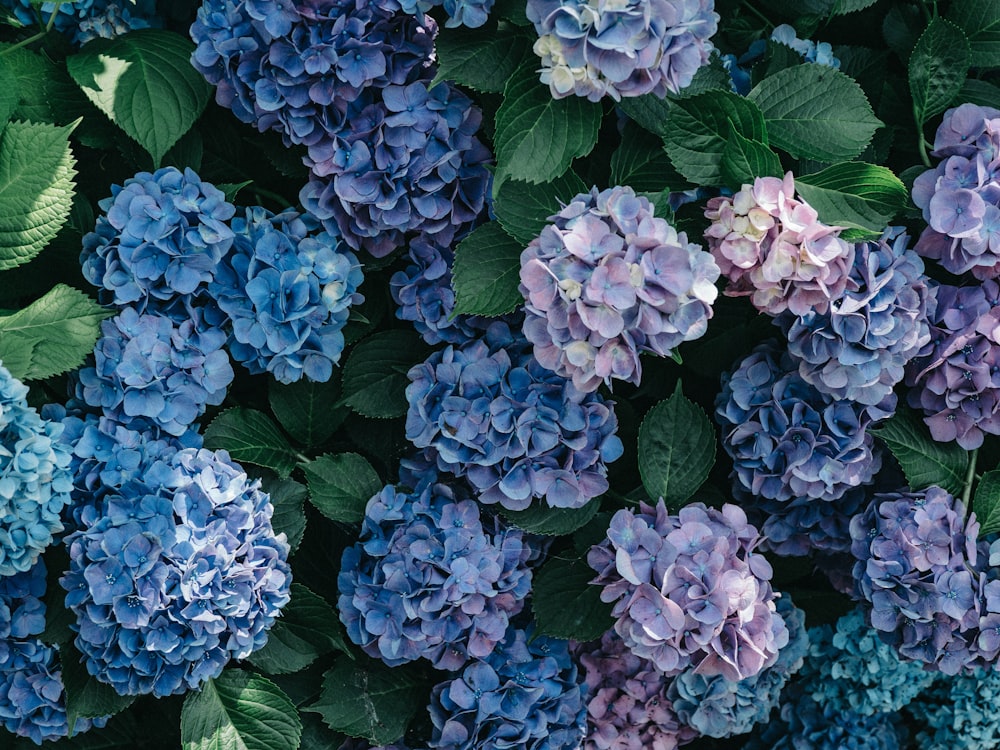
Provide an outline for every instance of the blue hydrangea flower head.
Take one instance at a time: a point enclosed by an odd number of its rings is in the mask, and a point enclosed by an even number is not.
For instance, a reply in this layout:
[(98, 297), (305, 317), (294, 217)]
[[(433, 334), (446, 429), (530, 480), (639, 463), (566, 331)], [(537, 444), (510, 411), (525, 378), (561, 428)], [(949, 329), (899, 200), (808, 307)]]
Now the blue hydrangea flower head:
[(81, 258), (84, 277), (102, 291), (102, 301), (119, 305), (136, 305), (141, 311), (167, 307), (180, 298), (193, 299), (203, 293), (233, 242), (233, 233), (228, 224), (236, 208), (226, 201), (224, 193), (203, 180), (190, 168), (182, 172), (173, 167), (164, 167), (154, 173), (140, 172), (120, 186), (112, 185), (112, 196), (98, 203), (105, 213), (98, 217), (95, 231), (84, 236)]
[(789, 633), (782, 617), (776, 610), (775, 597), (770, 585), (772, 570), (765, 557), (756, 550), (761, 538), (739, 507), (727, 503), (720, 511), (696, 502), (681, 508), (677, 515), (669, 515), (662, 498), (655, 507), (640, 502), (638, 513), (626, 508), (614, 514), (605, 540), (589, 550), (587, 561), (598, 574), (592, 583), (602, 586), (601, 600), (613, 603), (614, 628), (635, 655), (647, 659), (665, 675), (675, 675), (691, 667), (707, 677), (718, 675), (735, 682), (757, 674), (777, 660), (779, 650), (788, 643)]
[(370, 655), (394, 666), (425, 657), (438, 669), (459, 670), (471, 658), (485, 659), (503, 638), (512, 617), (520, 612), (531, 587), (531, 570), (526, 566), (532, 552), (523, 533), (483, 514), (461, 481), (445, 484), (443, 477), (421, 482), (422, 488), (412, 491), (388, 485), (368, 503), (359, 541), (344, 551), (338, 582), (340, 615), (350, 638)]
[(698, 69), (707, 63), (712, 47), (709, 38), (717, 32), (719, 16), (714, 10), (714, 0), (629, 0), (609, 4), (596, 0), (528, 0), (526, 12), (539, 37), (534, 46), (535, 54), (542, 58), (541, 81), (549, 85), (553, 98), (561, 98), (574, 94), (596, 102), (606, 95), (617, 101), (624, 97), (652, 94), (662, 99), (668, 92), (676, 94), (690, 83)]
[(60, 440), (63, 430), (61, 423), (42, 418), (26, 401), (28, 388), (0, 364), (0, 578), (30, 570), (43, 552), (63, 529), (60, 514), (71, 501), (72, 475), (70, 468), (70, 450)]
[(114, 0), (69, 0), (60, 4), (57, 9), (56, 3), (51, 0), (35, 4), (29, 0), (0, 0), (0, 5), (12, 11), (19, 22), (27, 26), (45, 25), (56, 10), (53, 28), (68, 37), (76, 47), (96, 38), (112, 39), (134, 30), (161, 25), (156, 16), (155, 0), (138, 0), (125, 7)]
[(628, 187), (615, 187), (600, 192), (596, 187), (589, 192), (573, 197), (521, 254), (520, 289), (526, 300), (524, 331), (540, 364), (569, 379), (582, 391), (595, 391), (602, 381), (610, 385), (614, 378), (637, 384), (641, 379), (640, 351), (669, 357), (681, 342), (699, 338), (706, 332), (717, 290), (718, 268), (711, 256), (663, 219), (655, 217), (651, 203)]
[(433, 750), (490, 750), (501, 747), (529, 747), (535, 750), (575, 750), (583, 738), (586, 713), (585, 697), (577, 678), (577, 667), (571, 658), (568, 642), (534, 634), (531, 628), (524, 630), (511, 626), (502, 642), (485, 658), (473, 660), (451, 678), (433, 687), (429, 709), (434, 728), (429, 746)]
[(138, 431), (152, 427), (174, 436), (183, 435), (208, 406), (222, 403), (234, 373), (224, 346), (227, 336), (219, 329), (206, 323), (197, 308), (186, 321), (176, 325), (170, 318), (154, 314), (142, 314), (127, 306), (116, 317), (101, 322), (102, 335), (95, 346), (93, 367), (84, 367), (79, 373), (76, 397), (90, 406), (101, 410), (105, 417)]
[(485, 24), (493, 7), (495, 0), (398, 0), (403, 12), (420, 15), (428, 12), (435, 7), (442, 7), (447, 17), (445, 25), (451, 27), (465, 26), (471, 28), (478, 28)]
[(811, 40), (798, 38), (795, 28), (787, 24), (781, 24), (773, 29), (770, 39), (786, 46), (796, 51), (805, 62), (812, 62), (836, 69), (840, 68), (840, 61), (833, 53), (831, 45), (825, 41), (817, 43)]
[(991, 750), (1000, 744), (1000, 719), (996, 711), (997, 702), (1000, 698), (1000, 673), (993, 669), (978, 669), (971, 673), (938, 679), (930, 690), (915, 701), (911, 708), (914, 715), (919, 717), (924, 727), (917, 737), (918, 746), (926, 750)]
[(232, 251), (225, 259), (208, 291), (232, 323), (229, 352), (253, 374), (271, 372), (278, 381), (289, 384), (302, 378), (325, 383), (332, 375), (333, 365), (339, 361), (345, 344), (342, 330), (348, 319), (351, 305), (362, 303), (364, 297), (357, 291), (364, 278), (359, 261), (336, 236), (322, 230), (314, 217), (291, 210), (275, 215), (262, 207), (249, 207), (230, 223), (235, 236)]
[(123, 695), (150, 694), (160, 697), (198, 688), (205, 680), (218, 676), (230, 660), (245, 658), (265, 644), (268, 630), (288, 600), (291, 574), (287, 561), (289, 549), (283, 534), (275, 534), (271, 525), (272, 508), (269, 497), (222, 451), (185, 449), (151, 463), (145, 471), (106, 496), (96, 520), (66, 538), (72, 564), (59, 583), (67, 590), (66, 604), (75, 615), (76, 646), (84, 656), (88, 671)]
[(95, 13), (84, 18), (79, 21), (74, 38), (76, 44), (82, 45), (94, 39), (113, 39), (135, 30), (159, 26), (159, 20), (153, 17), (143, 15), (137, 4), (130, 7), (113, 2), (109, 2), (106, 8), (99, 13)]
[(927, 317), (935, 308), (933, 288), (929, 288), (921, 258), (907, 248), (908, 238), (901, 227), (890, 227), (877, 242), (856, 243), (853, 263), (843, 295), (832, 302), (824, 314), (813, 309), (801, 316), (787, 311), (775, 320), (788, 338), (788, 352), (798, 363), (801, 377), (820, 391), (841, 400), (855, 401), (872, 406), (884, 400), (904, 377), (904, 366), (931, 340)]
[(577, 508), (608, 489), (607, 464), (621, 457), (624, 447), (616, 435), (617, 421), (612, 404), (598, 394), (581, 392), (572, 383), (544, 368), (531, 354), (529, 342), (512, 332), (507, 323), (493, 322), (482, 337), (462, 347), (449, 346), (408, 371), (406, 436), (416, 447), (433, 449), (439, 470), (467, 477), (482, 503), (499, 503), (510, 510), (524, 510), (537, 497), (550, 507)]

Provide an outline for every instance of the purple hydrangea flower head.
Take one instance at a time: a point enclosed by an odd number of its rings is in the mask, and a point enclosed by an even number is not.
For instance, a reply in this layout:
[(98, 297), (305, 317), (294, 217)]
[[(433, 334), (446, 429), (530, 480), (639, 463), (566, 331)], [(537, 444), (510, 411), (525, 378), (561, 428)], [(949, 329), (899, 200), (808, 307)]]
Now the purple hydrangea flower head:
[(971, 673), (940, 679), (911, 706), (912, 713), (920, 719), (924, 729), (917, 736), (918, 747), (928, 750), (991, 750), (1000, 744), (1000, 722), (995, 709), (1000, 696), (1000, 672), (993, 669), (978, 669)]
[(718, 29), (719, 14), (714, 13), (714, 0), (627, 0), (615, 4), (592, 0), (528, 0), (526, 12), (539, 37), (533, 48), (542, 61), (541, 81), (549, 85), (553, 97), (558, 99), (574, 94), (596, 102), (606, 95), (617, 100), (651, 93), (660, 98), (679, 91), (690, 83), (698, 69), (708, 61), (712, 46), (709, 39)]
[(229, 352), (253, 374), (271, 372), (279, 382), (292, 383), (302, 378), (325, 383), (332, 375), (333, 365), (339, 361), (344, 347), (343, 328), (348, 321), (350, 307), (365, 299), (357, 290), (364, 278), (359, 261), (336, 236), (321, 230), (318, 220), (290, 209), (276, 215), (261, 207), (248, 208), (231, 222), (235, 236), (233, 249), (217, 272), (209, 292), (232, 323)]
[(344, 551), (339, 578), (339, 611), (350, 638), (368, 653), (393, 667), (420, 658), (428, 659), (437, 669), (458, 670), (471, 658), (485, 659), (505, 636), (511, 617), (520, 612), (531, 585), (531, 572), (526, 564), (532, 553), (522, 532), (485, 517), (461, 482), (424, 481), (422, 490), (410, 492), (388, 485), (368, 503), (359, 541)]
[(655, 670), (651, 662), (632, 653), (615, 630), (610, 630), (595, 644), (582, 644), (575, 650), (583, 677), (587, 703), (587, 732), (582, 744), (582, 750), (672, 750), (693, 740), (699, 733), (680, 721), (667, 693), (672, 679)]
[(577, 668), (570, 655), (567, 642), (533, 634), (530, 627), (525, 631), (512, 625), (502, 642), (485, 658), (473, 660), (451, 678), (433, 687), (429, 709), (434, 728), (429, 746), (433, 750), (489, 750), (502, 747), (522, 747), (537, 750), (575, 750), (583, 738), (586, 722), (585, 696), (577, 678)]
[(700, 735), (721, 738), (749, 732), (755, 724), (765, 722), (774, 707), (778, 705), (780, 694), (791, 677), (800, 669), (809, 646), (809, 640), (805, 628), (805, 613), (794, 606), (788, 596), (778, 597), (776, 606), (787, 627), (789, 636), (788, 643), (780, 649), (777, 660), (760, 672), (736, 682), (720, 675), (708, 676), (690, 667), (675, 677), (670, 685), (669, 696), (681, 722), (697, 731)]
[(655, 508), (642, 502), (637, 513), (625, 508), (614, 514), (605, 540), (588, 552), (588, 563), (598, 574), (592, 583), (602, 586), (601, 600), (613, 603), (614, 628), (635, 655), (647, 659), (665, 675), (676, 675), (690, 667), (706, 677), (720, 675), (734, 682), (755, 675), (776, 661), (779, 649), (788, 644), (788, 631), (781, 615), (776, 612), (775, 597), (770, 585), (772, 570), (766, 559), (755, 550), (761, 538), (739, 507), (727, 503), (720, 511), (697, 502), (686, 506), (675, 515), (669, 515), (662, 499)]
[(408, 372), (406, 437), (417, 447), (433, 449), (439, 470), (467, 477), (481, 502), (500, 505), (511, 510), (525, 510), (534, 498), (542, 498), (549, 507), (577, 508), (608, 489), (606, 465), (623, 454), (612, 404), (597, 393), (583, 393), (570, 382), (541, 366), (532, 356), (528, 342), (513, 333), (505, 322), (494, 322), (483, 337), (460, 348), (452, 345), (434, 354)]
[(138, 0), (130, 3), (131, 7), (126, 8), (114, 0), (72, 0), (63, 2), (57, 7), (55, 2), (49, 1), (39, 3), (28, 0), (0, 0), (0, 5), (11, 11), (19, 22), (27, 26), (45, 25), (56, 10), (53, 28), (68, 37), (73, 45), (80, 46), (95, 38), (111, 39), (131, 31), (159, 25), (154, 0)]
[(931, 341), (907, 366), (905, 382), (911, 387), (907, 396), (910, 406), (921, 410), (934, 439), (943, 442), (957, 441), (962, 448), (971, 449), (981, 446), (985, 434), (1000, 434), (1000, 298), (1000, 281), (988, 280), (979, 285), (963, 287), (938, 285), (936, 311), (929, 317)]
[(164, 308), (180, 298), (193, 299), (199, 296), (213, 279), (217, 268), (233, 242), (233, 233), (227, 222), (235, 215), (235, 207), (226, 201), (224, 194), (188, 168), (183, 173), (173, 167), (164, 167), (154, 173), (140, 172), (120, 186), (112, 185), (112, 196), (98, 203), (105, 213), (98, 218), (95, 231), (84, 236), (81, 258), (84, 276), (102, 291), (102, 301), (119, 305), (135, 305), (142, 311)]
[(272, 508), (269, 497), (222, 451), (185, 449), (150, 464), (143, 473), (106, 496), (96, 521), (66, 537), (72, 564), (60, 581), (67, 593), (66, 604), (75, 615), (76, 646), (84, 656), (88, 671), (123, 695), (151, 693), (159, 697), (198, 688), (205, 680), (216, 677), (231, 659), (243, 659), (265, 644), (268, 630), (288, 600), (291, 572), (286, 560), (289, 550), (283, 533), (276, 535), (271, 525)]
[(871, 626), (906, 659), (925, 663), (946, 674), (956, 674), (996, 657), (996, 653), (986, 654), (979, 650), (980, 618), (985, 608), (981, 593), (987, 581), (983, 572), (989, 559), (985, 543), (977, 540), (979, 525), (973, 512), (967, 520), (962, 502), (935, 485), (922, 492), (876, 494), (870, 507), (851, 521), (857, 590)]
[(90, 406), (101, 409), (109, 419), (139, 431), (153, 427), (175, 436), (183, 435), (208, 406), (221, 404), (234, 375), (228, 356), (223, 348), (227, 336), (219, 329), (205, 323), (198, 310), (193, 310), (190, 318), (179, 325), (160, 315), (140, 313), (128, 306), (115, 317), (101, 322), (102, 336), (95, 345), (94, 366), (81, 369), (76, 396)]
[(520, 290), (526, 299), (524, 333), (534, 346), (535, 356), (542, 365), (572, 380), (577, 389), (594, 392), (601, 383), (619, 379), (638, 384), (641, 376), (640, 350), (668, 357), (679, 343), (704, 335), (717, 293), (715, 284), (720, 272), (710, 255), (663, 219), (655, 217), (651, 203), (628, 187), (616, 187), (601, 191), (596, 188), (576, 196), (558, 213), (548, 218), (550, 222), (521, 254)]
[(71, 501), (72, 480), (70, 450), (60, 440), (63, 430), (61, 423), (42, 418), (27, 402), (28, 388), (0, 364), (0, 578), (31, 570), (43, 552), (63, 529), (60, 514)]
[(929, 288), (921, 259), (907, 247), (908, 238), (901, 228), (889, 228), (878, 242), (856, 243), (853, 264), (843, 295), (832, 301), (825, 314), (812, 310), (800, 316), (788, 310), (775, 320), (787, 336), (789, 353), (798, 363), (801, 377), (820, 391), (840, 399), (875, 405), (882, 401), (904, 377), (904, 366), (931, 340), (927, 317), (935, 308), (933, 288)]
[(812, 311), (823, 314), (828, 311), (831, 301), (843, 297), (854, 262), (854, 246), (839, 237), (842, 228), (823, 224), (814, 208), (803, 200), (796, 198), (792, 173), (788, 172), (783, 179), (772, 177), (756, 178), (753, 185), (746, 184), (733, 196), (719, 196), (708, 201), (705, 215), (712, 223), (705, 233), (706, 241), (723, 274), (730, 281), (725, 293), (731, 296), (749, 296), (755, 308), (770, 315), (778, 315), (787, 309), (796, 315), (804, 315)]
[(321, 220), (335, 222), (348, 245), (381, 258), (405, 243), (407, 232), (436, 234), (438, 243), (446, 246), (459, 230), (471, 224), (481, 215), (492, 180), (486, 165), (492, 156), (476, 136), (483, 115), (468, 97), (448, 82), (431, 87), (422, 80), (405, 85), (391, 85), (381, 89), (370, 89), (348, 106), (343, 126), (333, 136), (310, 147), (307, 162), (315, 176), (299, 193), (303, 205)]
[[(837, 399), (819, 391), (800, 377), (796, 363), (772, 339), (756, 347), (732, 372), (723, 375), (723, 388), (716, 401), (716, 419), (723, 429), (723, 446), (734, 462), (734, 482), (757, 498), (788, 504), (799, 498), (832, 501), (839, 499), (850, 489), (870, 483), (882, 462), (867, 428), (875, 421), (889, 416), (895, 408), (895, 396), (891, 394), (875, 407)], [(767, 513), (783, 512), (777, 504), (768, 503)]]

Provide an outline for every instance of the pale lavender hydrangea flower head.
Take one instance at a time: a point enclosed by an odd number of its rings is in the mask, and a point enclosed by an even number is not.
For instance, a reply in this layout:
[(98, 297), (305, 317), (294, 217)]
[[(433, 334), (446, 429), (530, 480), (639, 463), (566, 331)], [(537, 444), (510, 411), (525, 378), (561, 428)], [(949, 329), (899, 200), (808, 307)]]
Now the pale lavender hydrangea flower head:
[(577, 389), (594, 392), (602, 382), (618, 379), (638, 384), (641, 376), (640, 351), (669, 356), (680, 343), (704, 335), (717, 293), (715, 284), (720, 272), (710, 255), (663, 219), (655, 217), (651, 203), (628, 187), (616, 187), (601, 191), (596, 188), (573, 197), (521, 254), (521, 291), (526, 299), (524, 333), (534, 346), (535, 356), (542, 365), (572, 380)]
[(846, 289), (854, 261), (854, 245), (840, 238), (841, 228), (822, 224), (814, 208), (796, 196), (793, 175), (789, 171), (783, 178), (761, 177), (732, 196), (722, 196), (710, 199), (704, 214), (712, 223), (705, 233), (706, 241), (724, 276), (730, 281), (725, 293), (732, 296), (749, 296), (755, 308), (770, 315), (777, 315), (789, 309), (794, 315), (805, 315), (811, 311), (826, 314), (832, 300), (840, 298)]

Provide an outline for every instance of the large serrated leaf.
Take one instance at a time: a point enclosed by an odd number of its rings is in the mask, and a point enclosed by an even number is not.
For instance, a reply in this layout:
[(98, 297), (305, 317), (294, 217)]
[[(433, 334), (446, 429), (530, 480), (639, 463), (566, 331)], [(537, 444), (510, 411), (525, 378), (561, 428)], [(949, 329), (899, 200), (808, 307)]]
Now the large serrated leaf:
[(74, 191), (75, 161), (68, 138), (73, 126), (58, 127), (42, 123), (29, 123), (16, 121), (8, 124), (0, 138), (0, 272), (30, 261), (53, 239), (66, 222), (71, 210)]
[(59, 647), (63, 686), (65, 690), (65, 701), (68, 725), (75, 726), (78, 718), (93, 718), (113, 715), (123, 710), (133, 703), (137, 696), (121, 696), (108, 684), (100, 681), (89, 673), (80, 654), (73, 645), (66, 643)]
[(601, 503), (599, 498), (593, 498), (580, 508), (554, 508), (534, 503), (525, 510), (515, 511), (504, 509), (500, 512), (512, 525), (532, 533), (548, 536), (560, 536), (573, 533), (591, 521), (599, 510)]
[(290, 384), (284, 384), (272, 380), (268, 387), (268, 397), (271, 408), (279, 422), (291, 437), (305, 446), (312, 447), (320, 445), (332, 436), (347, 415), (346, 409), (335, 407), (341, 393), (339, 379), (336, 375), (328, 381), (319, 383), (304, 379)]
[(127, 134), (150, 153), (155, 166), (159, 166), (164, 154), (190, 129), (208, 102), (212, 88), (190, 64), (194, 43), (179, 34), (161, 29), (142, 29), (110, 40), (94, 39), (66, 60), (69, 73), (91, 101)]
[(766, 176), (781, 177), (783, 173), (779, 156), (762, 142), (745, 138), (734, 127), (723, 150), (721, 164), (722, 177), (731, 188), (738, 189), (744, 184), (753, 183), (755, 178)]
[(349, 654), (337, 613), (327, 601), (299, 583), (291, 583), (291, 599), (269, 632), (266, 645), (251, 655), (250, 660), (256, 667), (269, 674), (286, 674), (300, 671), (310, 665), (319, 657), (336, 650)]
[(262, 483), (264, 491), (269, 494), (273, 507), (272, 526), (275, 533), (285, 533), (291, 552), (295, 552), (300, 545), (306, 526), (306, 518), (304, 512), (304, 504), (308, 496), (308, 490), (303, 484), (291, 479), (265, 479)]
[(979, 481), (974, 497), (972, 509), (975, 513), (980, 525), (979, 538), (1000, 531), (1000, 470), (993, 470), (984, 473)]
[(527, 34), (512, 26), (506, 25), (500, 28), (464, 29), (459, 30), (443, 29), (435, 41), (438, 69), (436, 80), (450, 80), (478, 91), (502, 93), (507, 81), (530, 50), (531, 42)]
[(478, 227), (456, 247), (452, 278), (456, 300), (454, 309), (456, 314), (496, 316), (511, 312), (524, 302), (518, 289), (522, 244), (505, 232), (497, 222), (491, 222)]
[(538, 632), (550, 636), (584, 642), (598, 638), (614, 624), (611, 604), (600, 601), (601, 587), (589, 584), (596, 574), (583, 560), (552, 558), (538, 570), (533, 579), (532, 608), (536, 619)]
[(500, 224), (507, 233), (525, 245), (538, 236), (544, 226), (548, 223), (549, 217), (559, 212), (564, 205), (577, 195), (588, 191), (586, 184), (573, 170), (569, 170), (554, 180), (536, 185), (532, 185), (516, 180), (508, 180), (499, 188), (494, 204), (494, 211)]
[(944, 111), (951, 103), (960, 90), (967, 76), (971, 57), (969, 43), (961, 29), (953, 23), (940, 18), (934, 18), (920, 37), (909, 58), (908, 67), (908, 80), (913, 103), (914, 116), (919, 127), (936, 115)]
[(625, 125), (621, 144), (611, 156), (611, 185), (627, 185), (637, 192), (649, 192), (658, 193), (665, 190), (682, 191), (694, 187), (676, 171), (662, 148), (662, 141), (630, 121)]
[(0, 361), (16, 377), (22, 380), (42, 379), (66, 372), (79, 366), (92, 350), (100, 331), (100, 321), (112, 314), (77, 289), (58, 283), (44, 296), (18, 312), (0, 317)]
[(376, 418), (392, 418), (404, 415), (409, 407), (404, 390), (409, 383), (407, 372), (416, 363), (422, 362), (431, 351), (415, 331), (403, 330), (390, 330), (374, 334), (358, 343), (344, 365), (342, 384), (343, 401), (356, 412), (364, 416)]
[(217, 678), (206, 681), (200, 692), (191, 692), (185, 699), (181, 715), (181, 750), (297, 750), (301, 739), (302, 727), (294, 704), (275, 684), (263, 677), (238, 669), (227, 669)]
[(270, 417), (257, 410), (241, 407), (235, 407), (225, 411), (213, 420), (204, 433), (205, 447), (212, 450), (222, 449), (228, 451), (233, 460), (242, 463), (248, 463), (273, 469), (281, 478), (287, 478), (299, 460), (299, 454), (292, 448), (287, 439)]
[(850, 160), (860, 154), (870, 141), (876, 129), (883, 124), (875, 115), (863, 91), (853, 79), (838, 71), (816, 63), (807, 63), (782, 70), (764, 79), (748, 94), (748, 98), (759, 106), (767, 124), (769, 144), (787, 152), (796, 158), (807, 158), (822, 161)]
[(971, 54), (970, 63), (972, 67), (985, 68), (993, 68), (1000, 67), (1000, 0), (957, 0), (950, 5), (946, 15), (947, 19), (957, 25), (965, 34), (968, 40)]
[(881, 439), (891, 451), (901, 466), (911, 489), (920, 490), (936, 484), (954, 495), (963, 490), (969, 459), (968, 453), (955, 443), (942, 443), (934, 441), (928, 429), (916, 412), (900, 404), (893, 417), (870, 430), (872, 434)]
[(870, 237), (877, 237), (896, 214), (904, 208), (908, 199), (908, 191), (902, 182), (888, 168), (859, 162), (842, 162), (816, 173), (796, 178), (796, 191), (818, 212), (820, 220), (829, 225), (840, 226), (863, 231)]
[(301, 465), (308, 481), (310, 503), (324, 515), (334, 521), (356, 523), (363, 519), (368, 501), (381, 490), (383, 485), (378, 475), (365, 458), (353, 452), (322, 456)]

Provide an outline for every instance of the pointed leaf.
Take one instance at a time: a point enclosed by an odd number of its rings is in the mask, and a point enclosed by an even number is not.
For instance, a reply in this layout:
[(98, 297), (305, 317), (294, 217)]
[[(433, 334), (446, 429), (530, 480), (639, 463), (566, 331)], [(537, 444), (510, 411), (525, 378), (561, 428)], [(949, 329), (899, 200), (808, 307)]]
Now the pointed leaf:
[(730, 187), (738, 189), (744, 184), (752, 183), (756, 177), (770, 176), (781, 177), (783, 172), (780, 160), (777, 154), (762, 142), (744, 138), (734, 127), (722, 152), (721, 169), (723, 178)]
[(413, 364), (425, 360), (430, 350), (416, 332), (407, 330), (390, 330), (371, 335), (356, 345), (344, 367), (342, 383), (343, 401), (356, 412), (364, 416), (379, 418), (391, 418), (405, 415), (408, 405), (404, 389), (410, 383), (406, 374)]
[(211, 450), (222, 449), (228, 451), (233, 460), (242, 463), (249, 463), (273, 469), (282, 478), (288, 477), (298, 461), (298, 455), (272, 420), (265, 414), (259, 411), (242, 407), (235, 407), (225, 411), (213, 420), (204, 433), (205, 447)]
[(500, 224), (507, 233), (516, 239), (524, 246), (539, 235), (542, 229), (548, 222), (550, 216), (555, 214), (576, 195), (587, 192), (589, 188), (572, 169), (551, 181), (535, 185), (516, 180), (508, 180), (499, 188), (494, 204), (494, 211)]
[(965, 32), (970, 46), (970, 63), (972, 67), (985, 68), (993, 68), (1000, 67), (1000, 0), (957, 0), (948, 8), (947, 18)]
[(526, 33), (511, 26), (503, 26), (498, 29), (483, 28), (479, 29), (463, 28), (459, 31), (444, 28), (435, 41), (438, 66), (436, 81), (449, 80), (481, 92), (503, 93), (506, 83), (526, 55), (530, 53), (531, 41)]
[(306, 526), (306, 519), (304, 511), (304, 504), (308, 496), (308, 490), (304, 485), (291, 479), (265, 479), (262, 484), (264, 489), (270, 496), (273, 508), (272, 525), (275, 533), (285, 533), (291, 552), (295, 552), (300, 545)]
[(892, 417), (869, 431), (882, 440), (898, 460), (911, 489), (920, 490), (936, 484), (954, 495), (963, 490), (969, 459), (968, 453), (955, 443), (941, 443), (933, 440), (928, 429), (916, 412), (901, 404)]
[(920, 37), (910, 56), (908, 64), (908, 78), (917, 125), (921, 126), (931, 118), (943, 112), (951, 103), (959, 92), (966, 78), (971, 58), (969, 43), (961, 29), (954, 24), (941, 18), (934, 18)]
[(301, 465), (308, 481), (310, 502), (324, 515), (334, 521), (358, 524), (363, 518), (368, 501), (382, 489), (383, 484), (378, 475), (366, 459), (354, 452), (323, 456)]
[(87, 667), (82, 663), (80, 654), (72, 644), (66, 643), (59, 647), (63, 683), (65, 690), (65, 698), (68, 726), (75, 726), (77, 719), (110, 716), (124, 710), (134, 702), (136, 696), (121, 696), (108, 684), (100, 681), (89, 673)]
[(599, 498), (594, 498), (579, 508), (554, 508), (533, 504), (524, 510), (518, 511), (503, 509), (501, 514), (513, 525), (531, 533), (549, 536), (563, 536), (574, 532), (588, 523), (598, 513), (601, 503)]
[(658, 193), (665, 190), (685, 191), (693, 186), (676, 171), (663, 149), (661, 140), (632, 123), (626, 123), (621, 144), (611, 156), (611, 185), (626, 185), (638, 192), (649, 192)]
[(330, 381), (318, 383), (304, 379), (290, 384), (283, 384), (273, 379), (268, 387), (269, 403), (280, 424), (293, 439), (309, 447), (316, 447), (329, 439), (341, 424), (348, 413), (346, 409), (335, 407), (341, 392), (339, 379), (335, 373)]
[(453, 271), (453, 283), (456, 299), (455, 314), (497, 316), (510, 312), (525, 302), (519, 290), (520, 256), (524, 246), (505, 232), (497, 222), (491, 222), (478, 227), (456, 247)]
[[(834, 165), (816, 173), (796, 178), (796, 191), (818, 211), (820, 220), (827, 224), (847, 227), (856, 230), (861, 230), (866, 238), (878, 237), (894, 216), (906, 206), (908, 199), (908, 191), (902, 182), (887, 168), (859, 162), (846, 162)], [(856, 234), (852, 237), (857, 240), (860, 235)]]
[(598, 638), (614, 624), (611, 604), (600, 601), (601, 587), (590, 584), (596, 574), (583, 559), (572, 559), (568, 560), (553, 557), (536, 572), (533, 579), (532, 607), (539, 632), (556, 638), (571, 639), (584, 642)]

